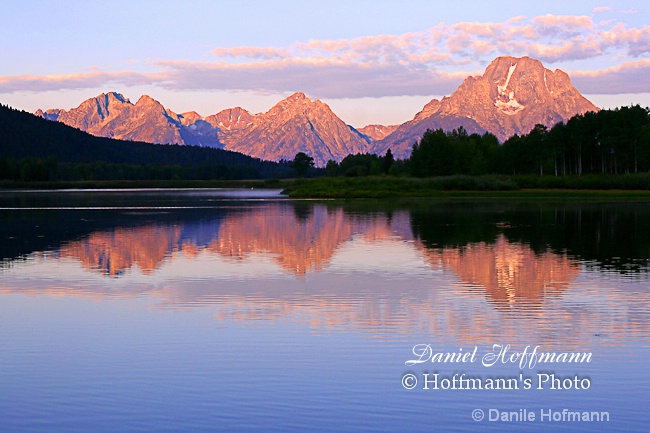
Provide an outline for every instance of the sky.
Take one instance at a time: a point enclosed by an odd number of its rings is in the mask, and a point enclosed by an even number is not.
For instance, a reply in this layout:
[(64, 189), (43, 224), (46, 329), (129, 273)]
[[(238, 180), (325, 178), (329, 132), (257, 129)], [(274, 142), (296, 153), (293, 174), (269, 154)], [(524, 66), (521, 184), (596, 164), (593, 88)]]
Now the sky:
[(356, 128), (371, 124), (399, 124), (411, 119), (431, 99), (450, 95), (468, 75), (480, 75), (496, 56), (527, 56), (538, 59), (549, 69), (566, 71), (579, 91), (599, 107), (608, 108), (636, 104), (650, 107), (650, 1), (635, 1), (518, 1), (348, 0), (340, 1), (280, 0), (272, 1), (222, 0), (153, 1), (143, 0), (80, 0), (10, 1), (2, 6), (0, 33), (0, 103), (32, 112), (39, 108), (74, 108), (86, 99), (115, 90), (134, 102), (145, 93), (177, 113), (196, 111), (204, 117), (238, 105), (253, 113), (264, 112), (297, 90), (328, 104), (339, 117)]

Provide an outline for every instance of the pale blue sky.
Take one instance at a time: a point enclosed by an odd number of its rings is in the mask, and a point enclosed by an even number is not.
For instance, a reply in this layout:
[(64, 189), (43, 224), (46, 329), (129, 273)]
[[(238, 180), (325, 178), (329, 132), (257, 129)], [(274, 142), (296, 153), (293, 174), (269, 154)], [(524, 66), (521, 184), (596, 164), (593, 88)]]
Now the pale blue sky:
[(432, 98), (450, 94), (466, 76), (478, 74), (498, 55), (528, 56), (540, 59), (548, 69), (560, 68), (569, 73), (575, 86), (599, 106), (650, 105), (650, 8), (647, 1), (502, 1), (496, 2), (474, 1), (271, 1), (32, 1), (25, 1), (3, 4), (0, 31), (0, 102), (30, 111), (40, 108), (73, 108), (86, 99), (107, 91), (117, 91), (134, 101), (147, 93), (175, 112), (194, 110), (205, 116), (238, 105), (254, 113), (268, 110), (274, 103), (296, 91), (304, 91), (310, 98), (324, 100), (345, 121), (358, 127), (371, 123), (399, 123), (408, 120)]

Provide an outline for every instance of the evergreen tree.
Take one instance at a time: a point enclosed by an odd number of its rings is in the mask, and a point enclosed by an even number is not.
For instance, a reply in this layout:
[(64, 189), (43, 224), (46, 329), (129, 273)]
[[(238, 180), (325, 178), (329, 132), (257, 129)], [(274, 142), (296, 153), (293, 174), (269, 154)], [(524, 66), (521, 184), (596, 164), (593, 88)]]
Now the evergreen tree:
[(296, 177), (306, 177), (312, 167), (314, 167), (314, 159), (310, 156), (302, 152), (298, 152), (295, 156), (293, 160), (290, 165), (294, 170)]

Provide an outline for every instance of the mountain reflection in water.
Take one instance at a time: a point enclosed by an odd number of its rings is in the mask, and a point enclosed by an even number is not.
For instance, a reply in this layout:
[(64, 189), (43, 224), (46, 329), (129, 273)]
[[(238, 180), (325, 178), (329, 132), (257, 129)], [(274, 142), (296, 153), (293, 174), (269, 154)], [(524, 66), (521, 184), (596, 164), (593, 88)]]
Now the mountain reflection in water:
[[(97, 297), (130, 297), (150, 294), (159, 299), (161, 309), (213, 305), (216, 319), (246, 322), (286, 319), (303, 321), (314, 329), (351, 328), (382, 334), (407, 333), (415, 329), (452, 335), (470, 341), (490, 341), (490, 336), (519, 335), (521, 325), (536, 329), (539, 341), (583, 341), (586, 333), (613, 335), (628, 332), (647, 333), (644, 311), (650, 311), (648, 291), (605, 290), (602, 281), (595, 282), (593, 275), (607, 275), (607, 281), (646, 281), (650, 238), (641, 221), (647, 218), (648, 208), (631, 206), (558, 206), (419, 203), (411, 206), (338, 206), (306, 202), (273, 202), (250, 205), (156, 212), (131, 210), (54, 210), (26, 214), (21, 218), (3, 212), (5, 244), (2, 292)], [(29, 238), (30, 226), (49, 227), (43, 238)], [(510, 311), (519, 314), (511, 323), (497, 320), (499, 314)], [(610, 311), (623, 309), (623, 315), (615, 316)]]

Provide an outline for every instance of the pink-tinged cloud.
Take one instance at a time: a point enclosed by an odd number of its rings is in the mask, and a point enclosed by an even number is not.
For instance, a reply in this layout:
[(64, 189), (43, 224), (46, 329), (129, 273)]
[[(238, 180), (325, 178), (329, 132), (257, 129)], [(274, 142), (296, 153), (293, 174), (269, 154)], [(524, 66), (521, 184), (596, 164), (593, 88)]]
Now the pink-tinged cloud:
[(601, 45), (592, 41), (586, 41), (584, 42), (566, 42), (559, 45), (532, 44), (527, 48), (529, 52), (532, 52), (532, 56), (543, 61), (552, 62), (564, 60), (573, 60), (586, 59), (596, 57), (602, 54)]
[(154, 80), (142, 74), (131, 72), (105, 73), (107, 72), (91, 72), (91, 73), (44, 75), (0, 76), (0, 93), (11, 93), (19, 91), (28, 91), (37, 92), (68, 89), (69, 90), (76, 89), (93, 88), (105, 86), (110, 83), (121, 84), (128, 86), (132, 86), (152, 84)]
[(532, 23), (541, 29), (545, 29), (553, 31), (566, 32), (574, 33), (578, 31), (582, 28), (585, 29), (589, 29), (593, 28), (592, 18), (588, 16), (579, 16), (553, 15), (550, 14), (542, 16), (531, 18)]
[(494, 36), (499, 34), (503, 31), (506, 26), (506, 23), (496, 23), (490, 22), (486, 23), (470, 22), (463, 22), (450, 26), (450, 30), (460, 33), (466, 34), (470, 34), (475, 36), (480, 37)]
[(318, 98), (350, 98), (382, 96), (424, 95), (445, 94), (450, 93), (462, 82), (458, 77), (448, 74), (425, 70), (414, 70), (401, 64), (362, 64), (341, 60), (332, 61), (323, 59), (292, 59), (290, 60), (271, 61), (253, 65), (237, 65), (176, 62), (162, 62), (167, 71), (161, 74), (161, 86), (173, 90), (204, 90), (213, 89), (246, 90), (275, 93), (303, 91)]
[(285, 58), (290, 56), (286, 50), (267, 47), (236, 47), (232, 48), (218, 48), (213, 50), (212, 52), (215, 56), (220, 57), (238, 58), (239, 57), (254, 59), (268, 59)]
[[(545, 15), (536, 17), (514, 17), (502, 22), (462, 22), (451, 25), (441, 23), (425, 31), (404, 33), (399, 35), (370, 35), (350, 39), (298, 41), (285, 47), (263, 47), (247, 46), (214, 48), (215, 61), (210, 62), (196, 62), (173, 60), (147, 62), (147, 67), (155, 72), (139, 73), (129, 71), (118, 73), (97, 71), (66, 75), (26, 76), (0, 76), (0, 93), (105, 87), (110, 84), (135, 85), (153, 85), (174, 90), (242, 90), (272, 92), (304, 91), (317, 98), (339, 98), (431, 95), (450, 94), (469, 73), (483, 70), (494, 57), (503, 55), (528, 56), (541, 60), (550, 68), (555, 63), (591, 59), (609, 61), (614, 56), (620, 56), (621, 61), (630, 61), (650, 53), (650, 26), (632, 28), (615, 19), (596, 23), (588, 16)], [(592, 76), (580, 75), (583, 82), (602, 93), (619, 93), (630, 87), (618, 76), (635, 81), (634, 86), (643, 88), (646, 78), (637, 75), (646, 72), (645, 66), (632, 68), (638, 63), (629, 63), (624, 67)], [(604, 86), (600, 76), (611, 77), (613, 85)]]
[(593, 13), (601, 13), (610, 12), (624, 14), (633, 14), (637, 12), (635, 9), (619, 9), (606, 6), (601, 6), (603, 7), (597, 7), (593, 9)]
[(603, 48), (599, 46), (599, 33), (602, 29), (596, 29), (590, 16), (570, 16), (546, 15), (529, 19), (522, 17), (516, 17), (501, 23), (460, 23), (450, 26), (439, 26), (435, 29), (446, 43), (445, 50), (454, 55), (467, 58), (484, 59), (488, 55), (528, 55), (549, 63), (597, 57), (602, 54)]
[(633, 62), (625, 62), (618, 66), (608, 68), (603, 70), (591, 71), (575, 71), (569, 72), (573, 83), (582, 93), (591, 94), (611, 94), (634, 93), (650, 93), (650, 59), (644, 59)]
[(426, 51), (423, 47), (432, 46), (424, 33), (406, 33), (401, 35), (378, 35), (361, 37), (349, 40), (311, 40), (307, 42), (298, 42), (293, 45), (293, 53), (295, 58), (314, 58), (343, 59), (356, 61), (360, 63), (373, 62), (396, 62), (409, 61), (416, 54), (427, 55)]
[(611, 30), (603, 32), (602, 37), (604, 41), (612, 46), (626, 48), (629, 55), (636, 57), (650, 52), (650, 26), (645, 26), (640, 29), (633, 28), (628, 30), (623, 24), (618, 24), (611, 29)]

